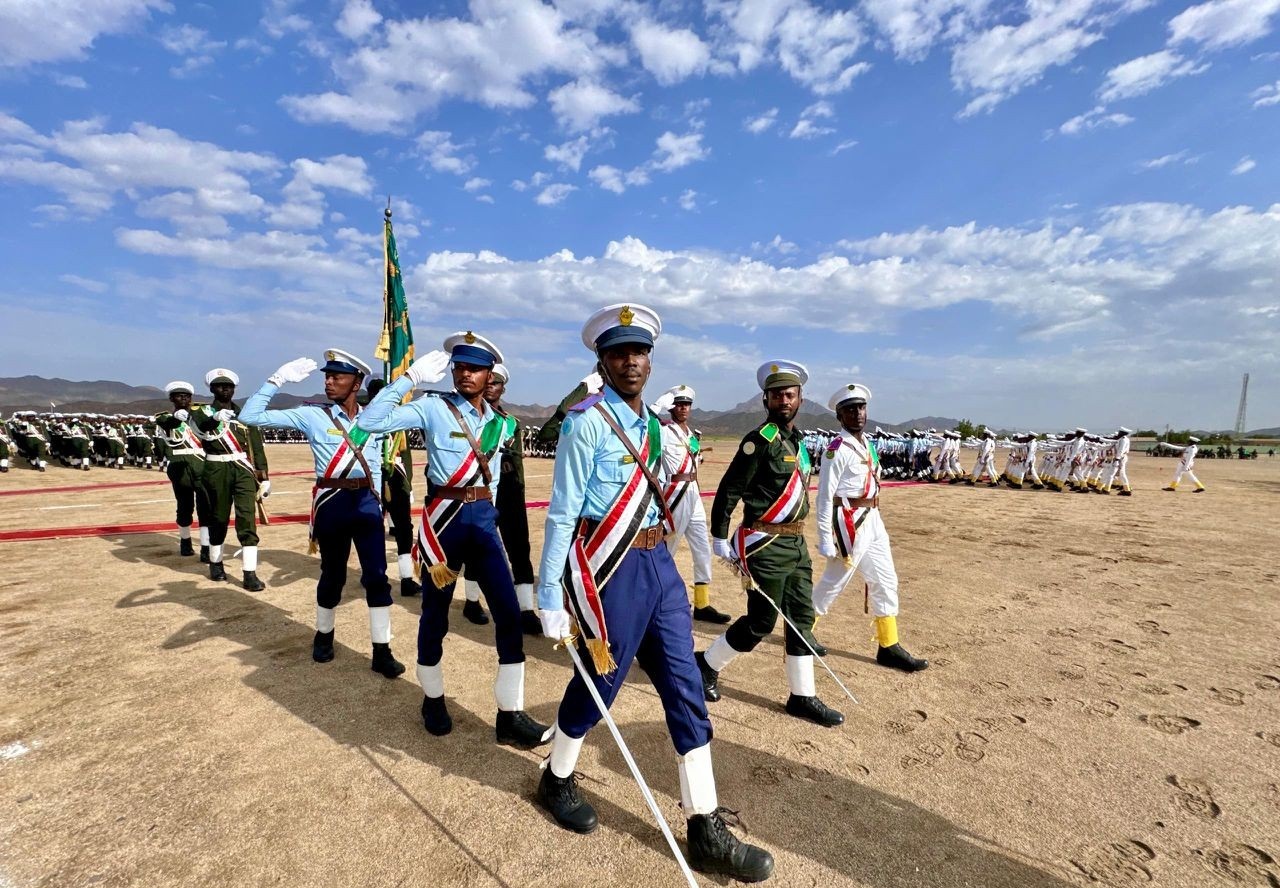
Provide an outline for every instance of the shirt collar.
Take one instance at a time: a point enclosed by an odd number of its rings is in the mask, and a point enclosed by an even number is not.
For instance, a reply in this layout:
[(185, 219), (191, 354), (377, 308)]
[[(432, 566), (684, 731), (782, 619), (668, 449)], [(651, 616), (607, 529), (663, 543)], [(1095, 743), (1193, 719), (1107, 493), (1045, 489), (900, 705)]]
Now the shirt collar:
[(478, 416), (481, 420), (486, 421), (489, 419), (492, 413), (487, 402), (482, 402), (483, 410), (478, 410), (473, 406), (469, 400), (456, 391), (452, 391), (448, 396), (459, 409), (474, 416)]
[(647, 410), (645, 417), (638, 416), (635, 412), (612, 387), (606, 384), (603, 393), (603, 399), (609, 406), (621, 426), (638, 426), (642, 427), (647, 425)]

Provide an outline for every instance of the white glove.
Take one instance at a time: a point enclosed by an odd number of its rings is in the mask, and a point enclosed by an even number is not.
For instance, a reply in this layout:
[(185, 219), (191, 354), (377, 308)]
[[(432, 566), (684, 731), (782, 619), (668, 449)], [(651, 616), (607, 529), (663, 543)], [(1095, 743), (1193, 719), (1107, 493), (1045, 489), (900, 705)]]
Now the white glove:
[(181, 422), (186, 422), (189, 418), (189, 413), (187, 410), (179, 409), (172, 414), (174, 418)]
[(675, 396), (669, 392), (660, 396), (650, 407), (653, 413), (657, 414), (661, 414), (669, 410), (674, 404)]
[(593, 394), (599, 392), (603, 389), (604, 383), (603, 377), (597, 372), (593, 371), (581, 380), (581, 384), (583, 384), (587, 387), (588, 393)]
[(269, 496), (271, 489), (271, 480), (264, 480), (260, 483), (259, 490), (259, 498), (264, 499)]
[(713, 538), (712, 543), (713, 552), (716, 556), (728, 561), (735, 561), (736, 557), (728, 540)]
[(837, 547), (832, 539), (819, 540), (819, 554), (828, 558), (838, 558), (840, 555)]
[(449, 355), (440, 350), (434, 350), (414, 361), (405, 373), (413, 382), (415, 386), (434, 383), (442, 379), (450, 361)]
[(285, 383), (296, 383), (304, 381), (309, 374), (318, 368), (317, 362), (310, 358), (302, 357), (289, 362), (281, 367), (267, 380), (278, 387)]
[(571, 621), (568, 612), (562, 609), (540, 610), (539, 615), (543, 628), (544, 636), (558, 641), (571, 636)]
[(230, 409), (223, 409), (216, 412), (213, 416), (220, 422), (225, 423), (235, 421), (237, 417), (236, 412)]

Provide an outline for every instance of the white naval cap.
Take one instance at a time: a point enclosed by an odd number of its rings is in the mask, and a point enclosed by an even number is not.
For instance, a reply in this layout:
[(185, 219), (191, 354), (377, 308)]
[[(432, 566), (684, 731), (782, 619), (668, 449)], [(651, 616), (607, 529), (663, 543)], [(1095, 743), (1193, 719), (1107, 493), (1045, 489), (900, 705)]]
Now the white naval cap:
[(1075, 427), (1075, 435), (1083, 435), (1087, 433), (1087, 429), (1083, 427)]
[(324, 351), (326, 363), (321, 369), (322, 373), (360, 374), (366, 377), (372, 376), (372, 371), (369, 365), (361, 359), (342, 349), (331, 348)]
[(1200, 442), (1200, 438), (1191, 435), (1188, 439), (1190, 443), (1196, 444)]
[(662, 330), (661, 319), (655, 311), (645, 306), (636, 304), (617, 303), (599, 309), (590, 316), (582, 328), (581, 337), (584, 346), (592, 352), (598, 354), (604, 349), (625, 344), (638, 344), (653, 347)]
[(762, 391), (767, 391), (771, 389), (793, 386), (802, 386), (807, 383), (809, 376), (807, 369), (801, 363), (779, 359), (762, 364), (757, 371), (757, 382)]
[(991, 438), (996, 438), (996, 433), (990, 429), (985, 429), (983, 435), (984, 437)]
[(671, 387), (660, 395), (650, 406), (651, 410), (658, 414), (668, 411), (678, 403), (693, 404), (695, 393), (693, 388), (684, 384)]
[(194, 388), (192, 384), (188, 382), (179, 380), (175, 380), (167, 383), (164, 388), (166, 395), (176, 392), (185, 392), (194, 395)]
[(482, 367), (490, 367), (503, 362), (502, 353), (492, 341), (471, 331), (467, 330), (454, 333), (445, 339), (443, 345), (444, 351), (449, 352), (452, 362), (470, 364)]
[(838, 411), (841, 405), (848, 402), (868, 402), (872, 396), (869, 388), (860, 384), (851, 383), (841, 387), (830, 397), (828, 404), (833, 411)]
[(501, 383), (505, 384), (509, 382), (510, 378), (509, 372), (505, 364), (500, 362), (495, 364), (491, 369), (493, 376), (498, 378)]
[(1117, 433), (1118, 436), (1124, 436), (1131, 435), (1134, 431), (1126, 427), (1122, 426), (1118, 428)]
[(239, 377), (235, 372), (225, 368), (214, 368), (205, 375), (205, 383), (207, 387), (219, 382), (228, 382), (235, 386), (239, 386)]

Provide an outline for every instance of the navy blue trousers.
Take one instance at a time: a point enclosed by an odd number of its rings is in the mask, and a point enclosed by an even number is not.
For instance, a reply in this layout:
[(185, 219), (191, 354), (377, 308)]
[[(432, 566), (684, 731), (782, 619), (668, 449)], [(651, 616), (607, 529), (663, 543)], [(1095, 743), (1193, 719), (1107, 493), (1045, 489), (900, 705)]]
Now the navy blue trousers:
[[(589, 653), (580, 641), (578, 649), (586, 669), (593, 674), (594, 683), (606, 705), (611, 705), (623, 684), (634, 659), (649, 676), (662, 702), (669, 732), (678, 755), (683, 755), (710, 742), (712, 734), (699, 671), (694, 658), (691, 611), (684, 583), (665, 544), (650, 550), (631, 549), (607, 584), (602, 596), (607, 631), (617, 670), (606, 678), (596, 674)], [(560, 704), (557, 720), (560, 728), (570, 737), (583, 737), (602, 717), (580, 674), (575, 671)]]
[(354, 490), (339, 489), (316, 512), (314, 531), (321, 559), (321, 573), (317, 588), (317, 604), (332, 609), (340, 602), (347, 575), (347, 564), (354, 541), (361, 570), (361, 580), (369, 607), (391, 606), (392, 602), (391, 589), (386, 574), (387, 570), (382, 513), (378, 497), (371, 489)]
[[(467, 577), (478, 584), (492, 615), (499, 664), (511, 664), (525, 662), (520, 611), (510, 568), (497, 528), (497, 511), (491, 501), (482, 500), (464, 504), (440, 536), (439, 540), (451, 569), (463, 568)], [(421, 612), (418, 637), (418, 664), (432, 666), (439, 663), (443, 654), (443, 641), (448, 632), (448, 614), (456, 583), (438, 590), (424, 573)]]

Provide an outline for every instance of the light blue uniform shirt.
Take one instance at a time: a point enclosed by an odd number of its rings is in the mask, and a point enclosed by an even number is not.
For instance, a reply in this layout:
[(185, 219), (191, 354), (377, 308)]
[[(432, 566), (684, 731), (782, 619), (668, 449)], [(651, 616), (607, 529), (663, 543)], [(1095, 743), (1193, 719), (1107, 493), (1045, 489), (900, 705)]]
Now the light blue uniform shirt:
[[(268, 409), (267, 406), (279, 387), (268, 381), (246, 401), (239, 414), (239, 421), (247, 425), (296, 429), (306, 435), (312, 450), (317, 478), (323, 477), (327, 467), (343, 443), (343, 438), (330, 413), (331, 408), (342, 418), (349, 435), (353, 434), (355, 423), (336, 405), (307, 405), (286, 409)], [(381, 435), (370, 435), (360, 448), (372, 474), (371, 485), (376, 494), (381, 495)], [(354, 460), (349, 471), (342, 478), (364, 478), (366, 474), (358, 459)], [(359, 412), (356, 418), (363, 418), (363, 412)]]
[[(417, 429), (423, 429), (428, 458), (427, 477), (435, 485), (444, 486), (470, 453), (471, 448), (456, 419), (444, 401), (451, 401), (459, 410), (473, 436), (479, 443), (485, 425), (498, 416), (486, 403), (482, 402), (483, 411), (478, 410), (457, 392), (423, 397), (403, 406), (400, 402), (413, 388), (413, 383), (407, 375), (403, 375), (378, 394), (359, 416), (359, 427), (372, 432), (386, 433)], [(491, 495), (495, 497), (500, 476), (502, 447), (489, 462), (492, 479), (490, 486)]]
[[(544, 543), (539, 573), (538, 604), (540, 609), (563, 609), (562, 575), (579, 518), (601, 519), (622, 490), (635, 468), (627, 449), (594, 408), (579, 412), (570, 411), (561, 427), (555, 458), (553, 483), (545, 528)], [(605, 386), (603, 402), (639, 452), (643, 446), (648, 417), (639, 417), (610, 386)], [(641, 525), (647, 527), (657, 524), (661, 517), (661, 506), (656, 494)], [(662, 477), (660, 464), (654, 473)]]

